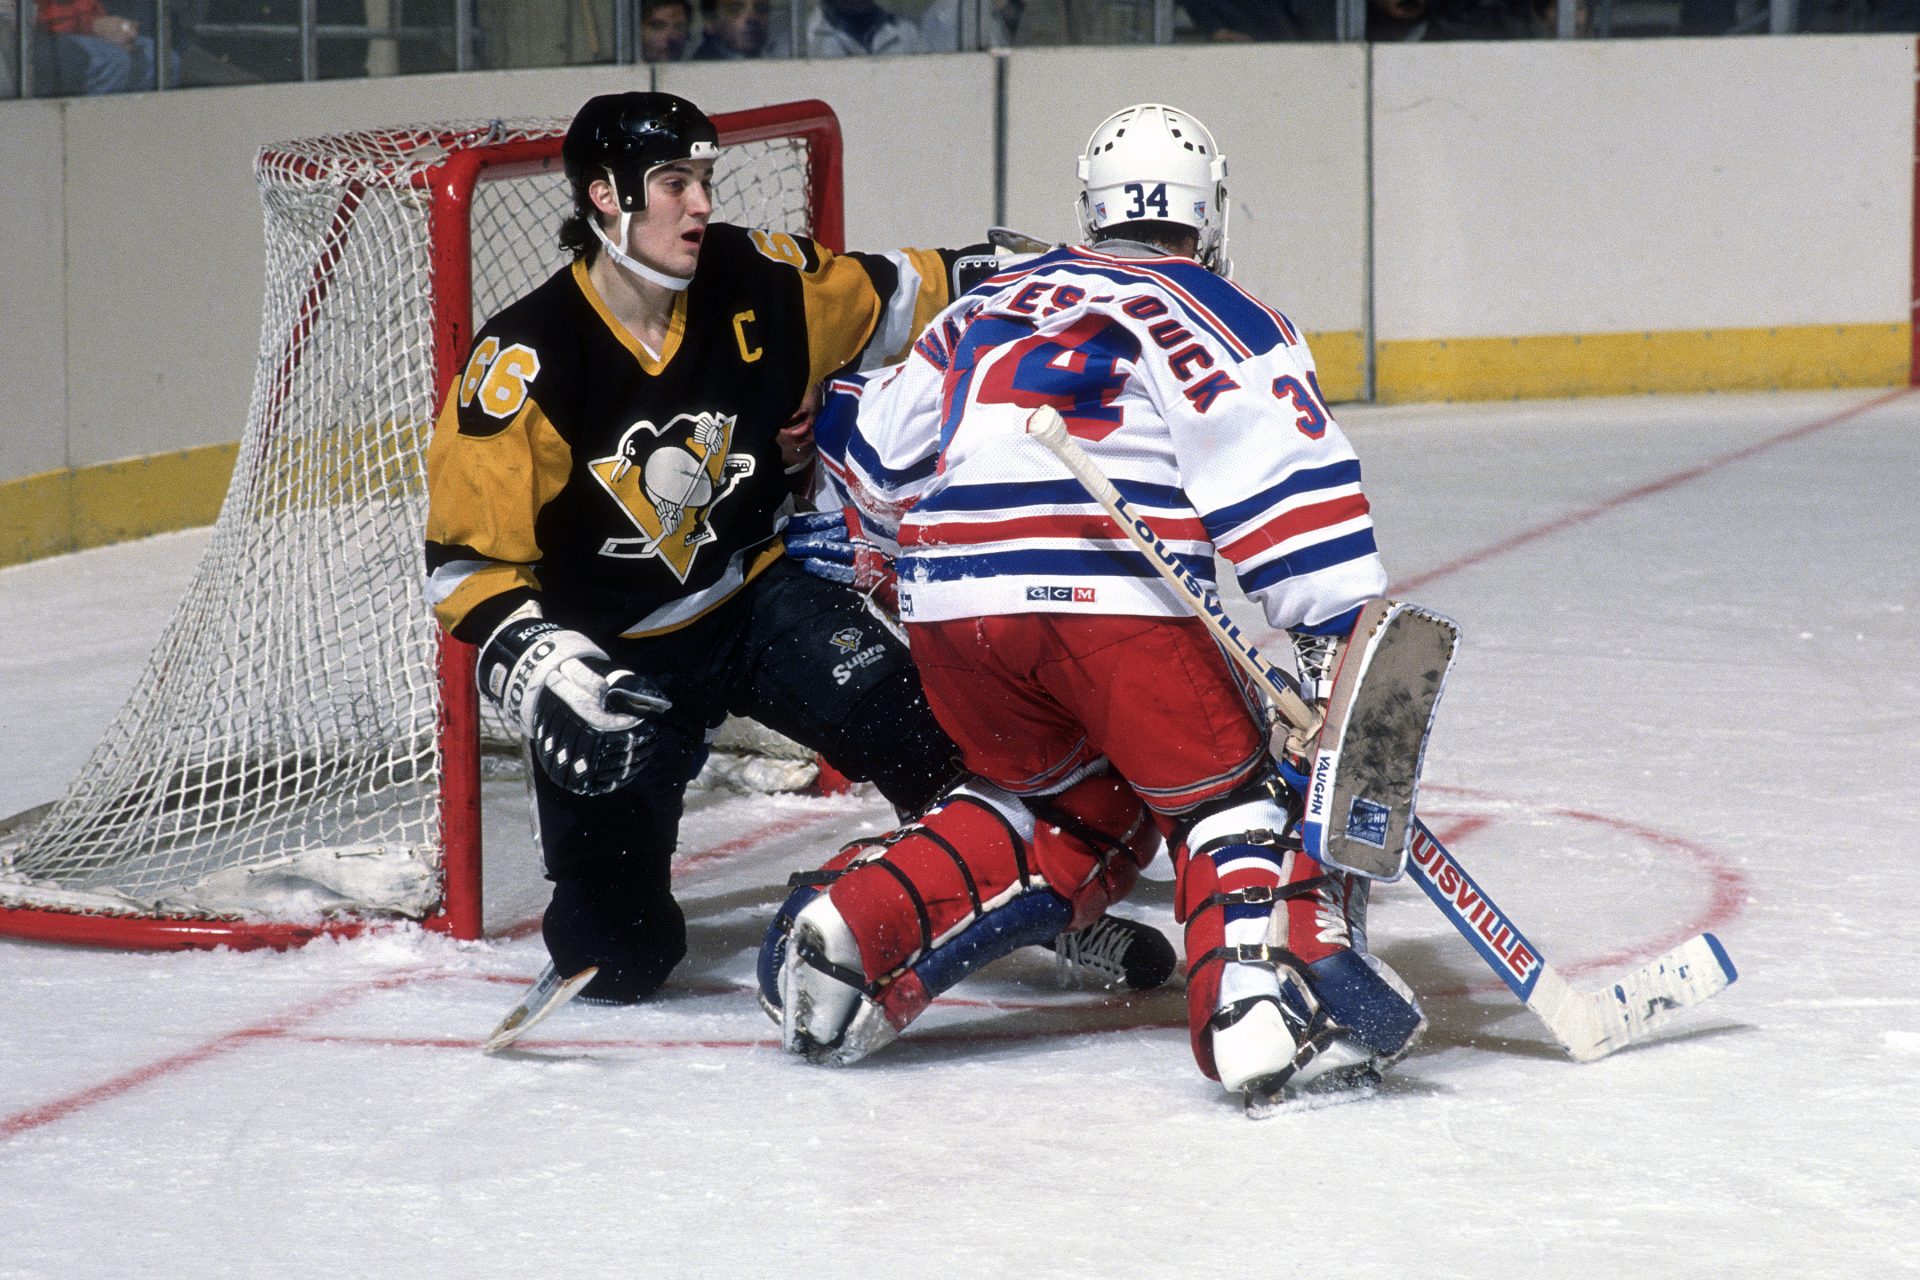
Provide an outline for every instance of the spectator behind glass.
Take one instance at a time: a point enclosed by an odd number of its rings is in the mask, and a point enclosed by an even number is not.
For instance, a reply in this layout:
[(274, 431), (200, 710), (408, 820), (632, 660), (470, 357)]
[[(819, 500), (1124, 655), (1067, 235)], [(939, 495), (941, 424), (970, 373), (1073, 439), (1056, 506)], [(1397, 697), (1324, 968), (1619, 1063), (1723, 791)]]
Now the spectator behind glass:
[[(922, 46), (929, 52), (957, 51), (963, 48), (961, 26), (960, 0), (933, 0), (920, 16), (919, 31)], [(1026, 0), (980, 0), (988, 9), (984, 48), (1010, 48), (1015, 42), (1020, 21), (1026, 7)]]
[(680, 60), (685, 53), (690, 31), (691, 12), (688, 0), (642, 0), (639, 26), (642, 60), (648, 62), (671, 62)]
[(50, 51), (44, 66), (36, 57), (36, 71), (46, 71), (46, 82), (38, 86), (43, 94), (96, 94), (157, 89), (155, 47), (152, 38), (142, 35), (139, 22), (108, 13), (100, 0), (37, 0), (37, 24)]
[[(166, 43), (171, 52), (174, 70), (169, 85), (224, 85), (260, 82), (261, 76), (236, 66), (210, 51), (199, 41), (198, 28), (207, 19), (212, 0), (167, 0), (168, 28)], [(102, 0), (112, 14), (134, 20), (143, 31), (159, 33), (157, 0)]]
[(1333, 39), (1335, 34), (1335, 0), (1181, 0), (1181, 4), (1200, 32), (1209, 40), (1219, 42), (1262, 42)]
[(924, 51), (917, 28), (871, 0), (822, 0), (809, 19), (806, 32), (807, 54), (813, 57), (829, 57), (916, 53)]
[(0, 99), (12, 98), (17, 94), (19, 86), (15, 71), (15, 62), (19, 48), (16, 22), (17, 0), (0, 0)]
[(692, 60), (726, 60), (788, 56), (788, 42), (782, 33), (772, 32), (770, 22), (770, 0), (702, 0), (702, 39), (691, 55)]
[[(1557, 13), (1552, 0), (1370, 0), (1366, 38), (1372, 41), (1496, 40), (1554, 36)], [(1585, 0), (1579, 0), (1579, 30), (1587, 32), (1589, 8)]]

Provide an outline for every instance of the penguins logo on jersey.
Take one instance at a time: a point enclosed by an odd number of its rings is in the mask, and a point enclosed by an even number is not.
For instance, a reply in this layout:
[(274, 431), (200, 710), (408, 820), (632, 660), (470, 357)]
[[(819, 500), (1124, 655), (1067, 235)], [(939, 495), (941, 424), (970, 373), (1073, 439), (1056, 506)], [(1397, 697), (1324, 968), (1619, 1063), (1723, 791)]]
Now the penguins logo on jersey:
[(700, 547), (716, 537), (709, 523), (712, 510), (756, 469), (752, 455), (728, 453), (736, 423), (735, 416), (705, 412), (678, 415), (661, 427), (643, 419), (625, 430), (613, 455), (591, 460), (588, 468), (643, 536), (636, 538), (608, 538), (600, 554), (620, 558), (658, 558), (683, 582), (687, 581)]

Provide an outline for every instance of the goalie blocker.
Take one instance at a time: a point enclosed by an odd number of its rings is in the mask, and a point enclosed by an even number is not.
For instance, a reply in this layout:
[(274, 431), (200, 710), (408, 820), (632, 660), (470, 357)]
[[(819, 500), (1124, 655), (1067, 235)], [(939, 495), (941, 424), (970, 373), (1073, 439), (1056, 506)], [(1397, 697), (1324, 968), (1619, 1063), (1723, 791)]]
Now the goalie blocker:
[(1324, 865), (1372, 879), (1395, 880), (1404, 872), (1413, 833), (1414, 806), (1428, 739), (1460, 635), (1455, 622), (1417, 605), (1375, 598), (1364, 605), (1338, 663), (1306, 780), (1301, 836), (1306, 853)]

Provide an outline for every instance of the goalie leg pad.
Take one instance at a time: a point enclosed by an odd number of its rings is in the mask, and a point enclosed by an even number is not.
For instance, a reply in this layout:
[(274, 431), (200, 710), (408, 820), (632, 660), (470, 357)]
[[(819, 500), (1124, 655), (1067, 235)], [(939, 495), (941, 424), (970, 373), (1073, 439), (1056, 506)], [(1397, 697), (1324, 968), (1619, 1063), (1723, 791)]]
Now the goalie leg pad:
[(1021, 892), (1048, 887), (1032, 866), (1033, 820), (1027, 811), (998, 789), (975, 781), (959, 788), (923, 818), (856, 852), (843, 875), (833, 881), (827, 892), (858, 940), (865, 972), (871, 980), (895, 972), (974, 919)]
[(1054, 795), (1025, 797), (1025, 804), (1038, 820), (1033, 840), (1033, 864), (1043, 879), (1072, 902), (1074, 913), (1068, 929), (1083, 929), (1098, 919), (1109, 906), (1127, 896), (1136, 885), (1141, 870), (1151, 862), (1160, 845), (1159, 831), (1146, 807), (1130, 786), (1108, 771), (1078, 780)]
[(1139, 799), (1118, 780), (1099, 774), (1042, 800), (1025, 801), (978, 779), (956, 790), (924, 818), (875, 842), (852, 847), (796, 888), (763, 942), (759, 971), (762, 1000), (782, 1009), (788, 1047), (817, 1061), (852, 1062), (881, 1046), (911, 1022), (937, 995), (986, 964), (1021, 947), (1046, 942), (1073, 924), (1095, 921), (1112, 901), (1129, 889), (1157, 847), (1158, 834)]
[(1317, 866), (1284, 831), (1288, 812), (1272, 797), (1255, 797), (1209, 814), (1194, 824), (1177, 860), (1176, 912), (1186, 925), (1190, 1038), (1200, 1070), (1232, 1089), (1305, 1088), (1329, 1074), (1364, 1070), (1404, 1053), (1424, 1023), (1409, 994), (1380, 975), (1384, 967), (1363, 954), (1366, 883)]
[(875, 978), (863, 971), (859, 943), (829, 895), (817, 894), (794, 918), (792, 938), (785, 941), (779, 986), (784, 1047), (817, 1063), (849, 1066), (892, 1041), (943, 992), (980, 967), (1023, 946), (1045, 941), (1060, 932), (1072, 912), (1066, 901), (1048, 889), (1035, 889), (983, 914), (901, 971)]
[[(1176, 915), (1185, 925), (1185, 947), (1189, 962), (1187, 994), (1191, 1048), (1202, 1073), (1223, 1080), (1215, 1055), (1215, 1018), (1222, 1014), (1220, 1030), (1244, 1020), (1257, 1002), (1272, 1004), (1277, 1015), (1282, 976), (1264, 954), (1273, 895), (1285, 881), (1287, 851), (1266, 844), (1225, 842), (1198, 853), (1184, 853), (1176, 862)], [(1264, 1032), (1279, 1032), (1271, 1017), (1263, 1015), (1221, 1042), (1261, 1041), (1236, 1054), (1233, 1074), (1258, 1071), (1246, 1062), (1270, 1050), (1283, 1061), (1291, 1057), (1295, 1046), (1291, 1035), (1265, 1036)]]

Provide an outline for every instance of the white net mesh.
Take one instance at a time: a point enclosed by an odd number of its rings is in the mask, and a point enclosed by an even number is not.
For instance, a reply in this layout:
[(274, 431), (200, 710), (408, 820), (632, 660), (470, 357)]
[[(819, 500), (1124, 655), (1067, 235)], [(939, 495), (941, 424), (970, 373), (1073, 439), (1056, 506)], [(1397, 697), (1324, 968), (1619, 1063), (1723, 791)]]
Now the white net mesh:
[[(234, 476), (206, 556), (125, 707), (62, 800), (0, 835), (0, 907), (288, 917), (345, 911), (427, 915), (441, 899), (438, 633), (423, 596), (424, 448), (435, 413), (434, 245), (430, 205), (441, 183), (424, 179), (454, 153), (484, 156), (471, 206), (473, 319), (493, 313), (564, 264), (555, 236), (570, 200), (557, 160), (564, 121), (495, 122), (339, 135), (270, 149), (256, 166), (266, 216), (266, 294), (256, 386)], [(716, 174), (717, 217), (748, 224), (811, 231), (808, 145), (801, 137), (727, 146)], [(551, 156), (551, 168), (528, 175), (527, 146)]]

